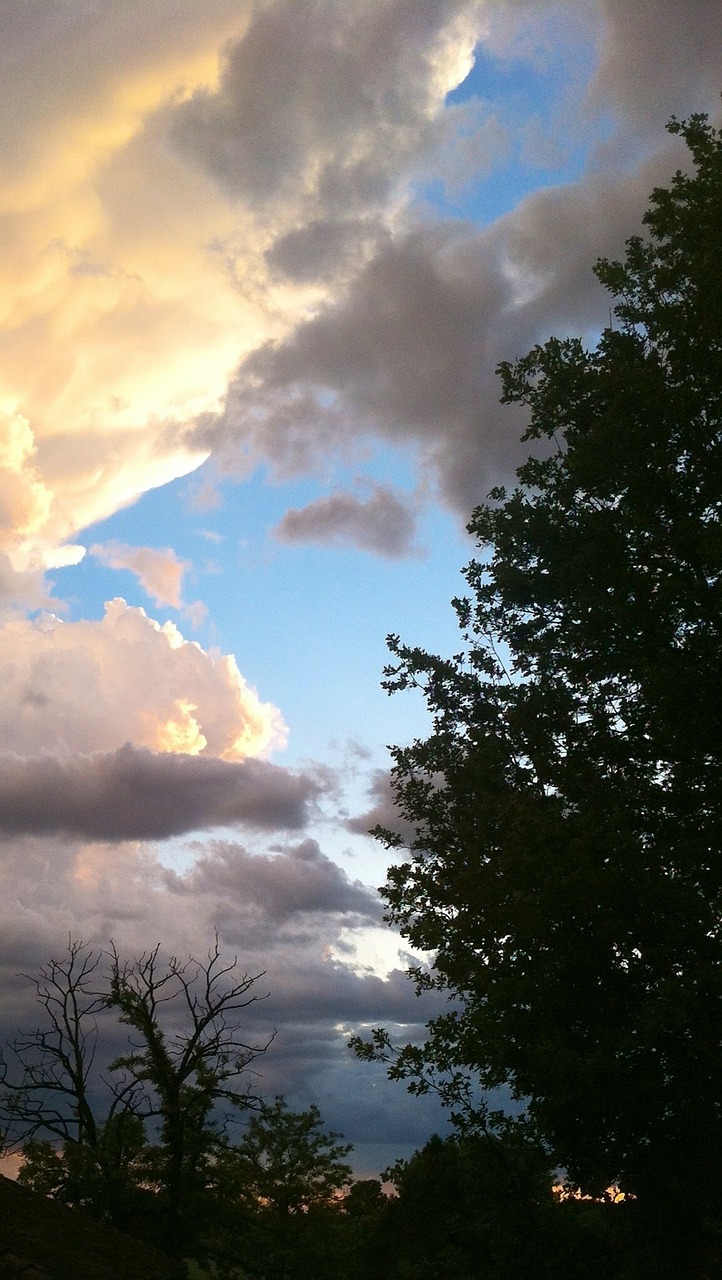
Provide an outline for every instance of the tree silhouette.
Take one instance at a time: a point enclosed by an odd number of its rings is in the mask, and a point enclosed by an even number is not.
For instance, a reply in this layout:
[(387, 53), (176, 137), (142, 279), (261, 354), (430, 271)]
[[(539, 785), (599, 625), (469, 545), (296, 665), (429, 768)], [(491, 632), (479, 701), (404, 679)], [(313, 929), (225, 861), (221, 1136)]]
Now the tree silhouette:
[[(217, 938), (204, 960), (161, 959), (159, 945), (131, 961), (122, 961), (113, 945), (109, 952), (96, 951), (72, 939), (65, 958), (47, 962), (35, 984), (42, 1019), (37, 1029), (20, 1035), (4, 1053), (0, 1113), (5, 1125), (5, 1147), (22, 1150), (26, 1160), (21, 1179), (33, 1188), (126, 1226), (132, 1213), (142, 1211), (160, 1224), (160, 1239), (169, 1252), (179, 1252), (192, 1243), (212, 1209), (209, 1197), (210, 1167), (227, 1141), (224, 1130), (234, 1115), (258, 1104), (253, 1065), (274, 1038), (249, 1039), (242, 1025), (244, 1013), (261, 998), (256, 985), (262, 976), (240, 973), (236, 959), (223, 960)], [(118, 1041), (118, 1020), (129, 1029), (126, 1048), (112, 1060)]]
[[(722, 208), (722, 136), (701, 116), (669, 125), (690, 146), (690, 170), (652, 194), (644, 235), (630, 239), (623, 262), (598, 262), (595, 273), (615, 298), (614, 322), (591, 351), (578, 340), (551, 340), (516, 363), (500, 366), (505, 402), (526, 406), (537, 453), (519, 469), (516, 489), (496, 489), (469, 524), (482, 553), (465, 571), (471, 595), (455, 602), (464, 638), (463, 652), (447, 660), (389, 638), (395, 661), (385, 672), (388, 690), (422, 687), (434, 722), (430, 737), (394, 752), (393, 786), (400, 813), (418, 831), (406, 857), (391, 869), (385, 892), (391, 918), (416, 947), (436, 954), (431, 972), (416, 971), (416, 980), (457, 997), (449, 1012), (431, 1022), (425, 1047), (408, 1046), (393, 1058), (392, 1071), (423, 1088), (426, 1073), (462, 1069), (483, 1086), (509, 1084), (557, 1159), (580, 1185), (598, 1192), (617, 1178), (654, 1222), (665, 1243), (648, 1265), (666, 1274), (693, 1274), (703, 1220), (716, 1214), (722, 1190), (722, 882), (719, 869), (722, 826)], [(389, 1058), (389, 1042), (381, 1030), (364, 1053)], [(399, 835), (380, 833), (393, 850), (403, 849)]]

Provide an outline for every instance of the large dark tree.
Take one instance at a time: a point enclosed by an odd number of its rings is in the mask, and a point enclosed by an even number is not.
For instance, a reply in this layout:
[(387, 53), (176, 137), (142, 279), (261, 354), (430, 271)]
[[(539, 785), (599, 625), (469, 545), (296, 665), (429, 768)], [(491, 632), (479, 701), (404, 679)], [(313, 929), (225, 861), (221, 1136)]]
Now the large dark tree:
[(722, 326), (722, 135), (699, 116), (669, 126), (689, 144), (690, 167), (652, 195), (643, 235), (629, 241), (623, 262), (599, 262), (594, 271), (614, 298), (614, 320), (591, 351), (578, 340), (551, 340), (516, 363), (501, 366), (505, 402), (527, 406), (535, 455), (519, 470), (516, 488), (495, 490), (470, 522), (482, 554), (465, 571), (471, 595), (454, 603), (464, 632), (464, 651), (447, 661), (390, 638), (395, 662), (386, 672), (388, 690), (422, 686), (434, 721), (430, 737), (394, 752), (394, 789), (400, 812), (418, 831), (405, 859), (392, 868), (385, 891), (391, 918), (414, 945), (436, 955), (429, 977), (416, 976), (458, 998), (448, 1015), (431, 1022), (424, 1051), (403, 1051), (393, 1070), (403, 1076), (462, 1066), (486, 1087), (509, 1083), (558, 1160), (583, 1187), (597, 1191), (614, 1180), (675, 1222), (680, 1257), (691, 1258), (698, 1224), (722, 1202)]
[(611, 1280), (616, 1276), (614, 1250), (604, 1236), (604, 1216), (609, 1207), (576, 1201), (558, 1202), (553, 1192), (553, 1177), (545, 1151), (530, 1141), (527, 1135), (509, 1126), (505, 1133), (431, 1138), (408, 1162), (400, 1161), (389, 1173), (397, 1194), (388, 1200), (375, 1232), (372, 1273), (381, 1280), (559, 1280)]

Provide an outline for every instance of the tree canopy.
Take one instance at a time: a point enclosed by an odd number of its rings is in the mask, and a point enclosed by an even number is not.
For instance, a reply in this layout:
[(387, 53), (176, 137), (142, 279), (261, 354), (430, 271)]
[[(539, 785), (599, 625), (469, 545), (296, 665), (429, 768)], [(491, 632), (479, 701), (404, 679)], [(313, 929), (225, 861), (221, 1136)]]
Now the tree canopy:
[(283, 1098), (279, 1096), (250, 1118), (242, 1138), (230, 1154), (243, 1195), (281, 1215), (299, 1214), (314, 1206), (329, 1205), (351, 1178), (351, 1168), (344, 1161), (353, 1148), (338, 1141), (341, 1134), (326, 1131), (318, 1108), (313, 1104), (305, 1111), (293, 1112)]
[[(496, 489), (470, 520), (481, 553), (465, 570), (470, 595), (454, 602), (463, 633), (463, 649), (448, 660), (389, 638), (395, 661), (384, 673), (389, 691), (421, 686), (434, 722), (429, 737), (394, 751), (393, 785), (399, 812), (418, 832), (404, 859), (392, 868), (384, 891), (391, 919), (417, 948), (435, 955), (430, 971), (416, 970), (416, 980), (457, 997), (447, 1014), (430, 1022), (427, 1046), (402, 1050), (391, 1069), (422, 1087), (424, 1072), (463, 1068), (486, 1087), (509, 1084), (557, 1160), (581, 1186), (598, 1191), (616, 1179), (647, 1204), (712, 1206), (722, 1191), (722, 883), (720, 875), (722, 803), (722, 136), (701, 115), (668, 126), (689, 145), (690, 167), (652, 194), (642, 234), (629, 240), (623, 261), (598, 261), (594, 272), (614, 298), (614, 319), (592, 350), (577, 339), (552, 339), (517, 362), (500, 366), (504, 402), (527, 407), (533, 454), (519, 470), (516, 487)], [(401, 836), (380, 832), (391, 849), (402, 850)], [(377, 1034), (375, 1053), (388, 1055), (388, 1040)]]

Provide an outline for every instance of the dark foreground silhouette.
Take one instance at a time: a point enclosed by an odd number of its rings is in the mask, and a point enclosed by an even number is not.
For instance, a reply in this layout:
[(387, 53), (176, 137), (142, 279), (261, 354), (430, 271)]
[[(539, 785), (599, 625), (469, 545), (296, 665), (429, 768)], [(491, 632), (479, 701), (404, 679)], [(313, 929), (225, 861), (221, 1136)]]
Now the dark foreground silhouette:
[(110, 1226), (48, 1198), (37, 1194), (4, 1177), (0, 1177), (0, 1280), (21, 1277), (25, 1280), (180, 1280), (186, 1274), (183, 1267), (160, 1253)]

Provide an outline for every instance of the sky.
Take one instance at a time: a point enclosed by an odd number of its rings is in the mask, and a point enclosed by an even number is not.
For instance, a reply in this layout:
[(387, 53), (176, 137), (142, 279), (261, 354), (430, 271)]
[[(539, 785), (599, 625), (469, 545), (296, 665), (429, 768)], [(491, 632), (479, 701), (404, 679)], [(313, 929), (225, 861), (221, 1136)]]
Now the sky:
[(523, 417), (500, 403), (496, 366), (554, 334), (596, 339), (610, 307), (590, 268), (599, 256), (620, 257), (656, 185), (665, 185), (687, 154), (664, 123), (700, 110), (718, 119), (722, 72), (722, 6), (708, 0), (203, 0), (0, 0), (0, 668), (0, 830), (2, 1038), (36, 1022), (30, 975), (73, 937), (132, 956), (159, 943), (164, 954), (204, 955), (214, 935), (247, 973), (264, 973), (269, 998), (248, 1011), (255, 1029), (278, 1032), (262, 1064), (261, 1088), (300, 1108), (317, 1102), (326, 1121), (356, 1147), (356, 1170), (371, 1176), (445, 1124), (432, 1099), (415, 1099), (348, 1051), (348, 1034), (384, 1024), (407, 1040), (435, 1010), (415, 998), (405, 944), (384, 921), (380, 894), (389, 856), (366, 832), (379, 820), (393, 823), (388, 749), (428, 730), (421, 696), (387, 696), (380, 686), (389, 633), (445, 654), (459, 646), (451, 599), (464, 591), (460, 570), (475, 552), (464, 525), (493, 485), (510, 481), (522, 457)]

